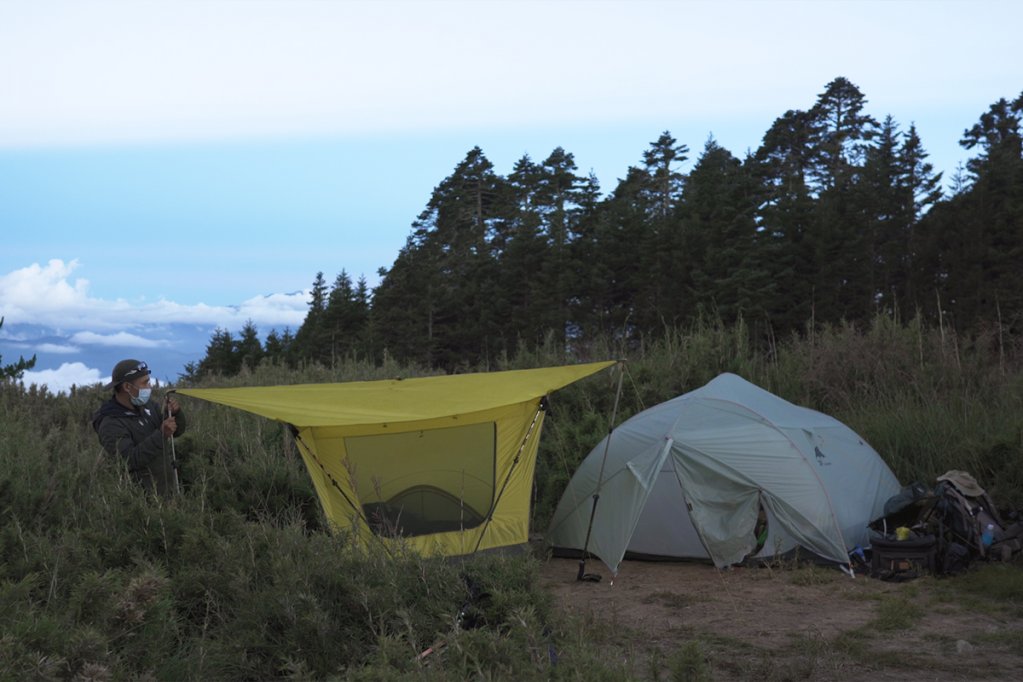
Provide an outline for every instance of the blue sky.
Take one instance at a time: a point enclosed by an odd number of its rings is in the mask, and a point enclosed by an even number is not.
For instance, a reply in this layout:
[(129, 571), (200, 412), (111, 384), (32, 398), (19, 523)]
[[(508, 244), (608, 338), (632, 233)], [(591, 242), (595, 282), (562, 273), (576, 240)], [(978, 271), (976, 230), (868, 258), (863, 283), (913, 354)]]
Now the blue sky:
[(105, 380), (118, 356), (143, 357), (172, 380), (185, 361), (199, 359), (215, 326), (237, 330), (249, 318), (262, 330), (296, 328), (305, 315), (307, 289), (318, 270), (331, 282), (342, 269), (375, 285), (377, 268), (389, 266), (433, 189), (476, 144), (503, 174), (525, 153), (540, 161), (557, 145), (574, 154), (581, 173), (593, 171), (607, 192), (664, 129), (697, 154), (710, 134), (737, 156), (756, 148), (772, 121), (789, 109), (809, 108), (830, 80), (843, 75), (864, 91), (876, 119), (891, 113), (904, 131), (914, 122), (933, 163), (948, 178), (970, 154), (957, 145), (961, 136), (997, 98), (1018, 96), (1023, 87), (1016, 33), (1023, 22), (1023, 3), (993, 0), (966, 2), (571, 1), (403, 2), (313, 1), (69, 2), (0, 0), (0, 316), (0, 350), (5, 362), (37, 353), (40, 364), (25, 379), (56, 389)]

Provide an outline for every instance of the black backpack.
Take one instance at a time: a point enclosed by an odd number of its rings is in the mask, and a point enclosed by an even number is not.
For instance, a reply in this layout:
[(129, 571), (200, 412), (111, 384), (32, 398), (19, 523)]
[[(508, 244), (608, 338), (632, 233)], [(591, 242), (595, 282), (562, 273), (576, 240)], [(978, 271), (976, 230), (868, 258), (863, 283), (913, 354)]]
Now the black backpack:
[(1023, 548), (1023, 531), (1016, 512), (1008, 513), (1003, 517), (988, 494), (983, 489), (966, 487), (966, 489), (949, 480), (940, 480), (934, 489), (934, 504), (924, 520), (937, 536), (940, 544), (939, 553), (946, 554), (951, 550), (954, 556), (949, 558), (953, 565), (961, 562), (960, 554), (965, 550), (969, 559), (980, 558), (991, 560), (1009, 560)]

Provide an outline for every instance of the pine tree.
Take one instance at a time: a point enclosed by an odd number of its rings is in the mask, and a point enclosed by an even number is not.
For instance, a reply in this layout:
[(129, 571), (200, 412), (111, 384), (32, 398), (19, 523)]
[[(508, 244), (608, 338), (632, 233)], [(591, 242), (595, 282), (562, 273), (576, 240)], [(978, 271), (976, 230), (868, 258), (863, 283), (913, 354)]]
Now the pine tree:
[(354, 351), (367, 358), (374, 358), (374, 340), (371, 333), (370, 321), (371, 305), (371, 295), (365, 275), (361, 275), (357, 281), (353, 297), (348, 313), (348, 317), (352, 330), (358, 330), (354, 345)]
[(592, 224), (592, 251), (587, 276), (580, 286), (580, 293), (589, 303), (593, 315), (586, 329), (591, 336), (605, 337), (627, 344), (638, 342), (644, 329), (640, 320), (657, 319), (658, 314), (651, 302), (653, 280), (650, 270), (652, 258), (647, 247), (651, 242), (649, 193), (650, 175), (646, 170), (630, 166), (625, 178), (620, 180), (614, 190), (601, 204)]
[(257, 368), (264, 355), (264, 350), (258, 338), (258, 332), (252, 320), (248, 319), (241, 331), (235, 347), (235, 352), (238, 356), (238, 361), (239, 367), (245, 367), (251, 370)]
[(569, 300), (577, 286), (576, 282), (579, 266), (573, 262), (570, 245), (580, 218), (580, 203), (585, 179), (575, 174), (577, 169), (573, 155), (558, 146), (540, 166), (535, 198), (541, 220), (541, 230), (547, 239), (539, 274), (541, 295), (537, 301), (540, 326), (552, 334), (555, 342), (561, 346), (566, 340), (566, 330), (569, 324)]
[(779, 335), (802, 330), (807, 322), (813, 319), (817, 279), (820, 274), (821, 266), (816, 257), (815, 239), (818, 219), (809, 183), (812, 155), (813, 124), (807, 112), (791, 110), (775, 121), (765, 135), (761, 146), (747, 164), (758, 183), (756, 220), (758, 225), (760, 260), (767, 268), (774, 290), (766, 292), (764, 304), (775, 333)]
[(330, 362), (329, 332), (326, 328), (325, 317), (328, 291), (322, 270), (316, 274), (311, 288), (309, 306), (305, 319), (295, 335), (293, 350), (296, 357), (301, 360), (323, 364)]
[(290, 367), (295, 367), (297, 363), (297, 358), (294, 348), (295, 334), (291, 331), (290, 327), (286, 327), (283, 333), (280, 337), (281, 356), (284, 362)]
[(676, 169), (688, 159), (689, 147), (683, 144), (679, 144), (669, 131), (665, 130), (643, 155), (644, 167), (649, 177), (649, 189), (650, 205), (653, 216), (661, 220), (667, 220), (674, 214), (677, 204), (681, 199), (685, 178), (683, 174)]
[(815, 279), (815, 303), (818, 319), (828, 321), (865, 319), (872, 313), (873, 293), (870, 289), (871, 271), (869, 226), (865, 217), (852, 200), (854, 187), (859, 180), (870, 144), (877, 132), (878, 122), (862, 112), (867, 100), (857, 87), (845, 78), (839, 77), (829, 83), (810, 112), (813, 166), (811, 170), (817, 193), (818, 232), (814, 236), (817, 262), (821, 265)]
[(602, 210), (600, 182), (591, 170), (580, 188), (579, 197), (579, 219), (575, 222), (570, 243), (571, 261), (577, 265), (572, 277), (571, 292), (568, 302), (569, 334), (577, 343), (593, 338), (600, 327), (595, 309), (594, 292), (604, 286), (596, 267), (600, 247), (596, 240)]
[(905, 281), (908, 267), (909, 237), (914, 221), (912, 192), (902, 181), (902, 168), (899, 152), (901, 134), (893, 117), (889, 116), (883, 122), (875, 144), (867, 150), (864, 166), (853, 188), (853, 203), (863, 218), (862, 255), (869, 266), (864, 270), (867, 278), (862, 302), (862, 316), (870, 315), (876, 309), (883, 309), (890, 313), (898, 310), (900, 302), (904, 303)]
[(900, 170), (899, 183), (911, 196), (911, 206), (907, 211), (908, 226), (901, 266), (892, 277), (897, 292), (901, 291), (899, 307), (908, 313), (931, 308), (932, 297), (928, 294), (933, 291), (936, 285), (934, 274), (937, 269), (937, 259), (931, 247), (932, 242), (919, 226), (923, 217), (942, 197), (941, 183), (942, 173), (935, 173), (932, 164), (926, 161), (928, 155), (924, 150), (915, 125), (911, 125), (898, 154)]
[(389, 269), (380, 268), (379, 273), (381, 279), (373, 294), (373, 305), (370, 317), (371, 334), (379, 346), (379, 352), (404, 361), (429, 366), (435, 353), (436, 338), (433, 332), (437, 298), (441, 282), (435, 262), (437, 257), (428, 241), (417, 243), (414, 235), (410, 236)]
[(641, 326), (651, 331), (678, 323), (687, 309), (691, 293), (685, 289), (691, 284), (687, 264), (689, 260), (684, 243), (686, 236), (679, 209), (684, 201), (685, 175), (678, 169), (688, 159), (689, 147), (679, 143), (667, 130), (643, 153), (643, 170), (647, 179), (647, 186), (643, 193), (646, 214), (645, 241), (641, 244), (647, 263), (648, 276), (637, 320)]
[(688, 271), (686, 296), (679, 292), (675, 299), (690, 298), (686, 312), (690, 317), (700, 310), (711, 311), (724, 322), (732, 324), (741, 318), (762, 318), (763, 303), (769, 296), (771, 283), (759, 260), (758, 233), (754, 215), (755, 208), (753, 180), (741, 162), (710, 138), (687, 182), (683, 197), (685, 205), (685, 230), (684, 253)]
[(294, 367), (296, 363), (293, 349), (294, 335), (289, 327), (285, 327), (284, 331), (280, 333), (274, 328), (267, 335), (264, 345), (264, 357), (275, 365)]
[(924, 150), (915, 125), (911, 124), (899, 153), (899, 157), (901, 169), (900, 182), (913, 192), (913, 219), (918, 221), (927, 210), (942, 198), (941, 182), (943, 173), (935, 172), (932, 164), (926, 161), (928, 153)]
[(426, 231), (426, 238), (437, 246), (439, 279), (435, 294), (436, 304), (432, 329), (434, 354), (430, 364), (451, 370), (485, 360), (494, 350), (491, 344), (499, 324), (490, 305), (496, 279), (495, 265), (489, 242), (494, 233), (505, 195), (504, 180), (494, 173), (492, 164), (476, 146), (447, 178), (435, 189), (420, 228)]
[(202, 378), (212, 376), (235, 376), (241, 369), (241, 357), (237, 350), (237, 344), (230, 331), (225, 328), (217, 327), (214, 332), (207, 346), (205, 356), (200, 362), (196, 374), (196, 378)]
[(365, 278), (361, 277), (357, 288), (346, 271), (342, 270), (336, 278), (330, 291), (325, 308), (323, 321), (324, 337), (329, 343), (330, 362), (333, 367), (342, 359), (365, 351), (367, 337), (368, 307), (368, 291)]
[[(391, 269), (382, 273), (383, 279), (374, 296), (374, 329), (390, 352), (409, 352), (407, 359), (449, 369), (473, 364), (489, 356), (493, 339), (499, 334), (499, 324), (491, 304), (497, 280), (496, 265), (489, 239), (498, 232), (507, 193), (503, 179), (494, 173), (492, 165), (476, 146), (445, 180), (435, 189), (427, 206), (413, 225), (413, 233)], [(416, 308), (404, 325), (394, 318), (408, 313), (399, 306)], [(411, 337), (397, 338), (396, 329), (406, 330)]]
[(280, 364), (284, 363), (285, 350), (281, 338), (276, 329), (271, 329), (265, 340), (264, 347), (264, 357), (274, 364)]
[(860, 89), (844, 77), (838, 77), (829, 83), (809, 113), (813, 164), (810, 168), (819, 194), (831, 189), (846, 190), (854, 180), (854, 175), (864, 162), (869, 145), (879, 127), (877, 121), (863, 112), (867, 101)]
[(544, 338), (548, 296), (546, 269), (543, 265), (548, 255), (547, 242), (545, 234), (541, 189), (542, 168), (526, 155), (517, 161), (507, 179), (509, 195), (507, 217), (495, 235), (492, 245), (499, 262), (499, 282), (502, 293), (495, 302), (497, 316), (504, 322), (500, 333), (504, 348), (511, 353), (517, 352), (520, 341), (530, 348), (541, 343)]
[(967, 149), (977, 149), (980, 154), (966, 162), (970, 181), (965, 189), (935, 208), (928, 214), (926, 223), (935, 240), (940, 258), (938, 278), (941, 296), (960, 328), (971, 328), (984, 321), (1023, 326), (1023, 275), (1019, 264), (1023, 261), (1023, 134), (1021, 130), (1023, 99), (1022, 95), (1011, 103), (1003, 98), (994, 103), (975, 125), (965, 131), (960, 144)]
[[(36, 365), (36, 357), (34, 354), (31, 359), (25, 360), (23, 356), (19, 356), (19, 360), (15, 363), (4, 365), (0, 364), (0, 382), (10, 380), (16, 381), (21, 379), (25, 371), (30, 370)], [(0, 316), (0, 328), (2, 328), (4, 322), (4, 318)], [(2, 355), (0, 355), (0, 361), (2, 361)]]

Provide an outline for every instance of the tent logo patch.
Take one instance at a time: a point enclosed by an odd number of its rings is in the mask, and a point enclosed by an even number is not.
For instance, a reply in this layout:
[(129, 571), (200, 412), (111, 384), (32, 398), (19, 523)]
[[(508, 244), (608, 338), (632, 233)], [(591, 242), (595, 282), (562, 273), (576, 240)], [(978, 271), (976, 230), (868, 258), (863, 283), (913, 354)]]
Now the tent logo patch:
[(814, 452), (819, 466), (830, 466), (831, 462), (827, 460), (826, 455), (815, 445)]

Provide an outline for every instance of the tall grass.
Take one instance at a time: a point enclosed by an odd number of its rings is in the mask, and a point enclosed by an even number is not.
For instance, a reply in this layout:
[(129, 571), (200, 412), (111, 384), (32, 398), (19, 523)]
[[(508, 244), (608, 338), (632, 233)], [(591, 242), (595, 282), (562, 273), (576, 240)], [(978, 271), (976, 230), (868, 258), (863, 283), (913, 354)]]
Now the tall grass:
[[(182, 398), (190, 420), (189, 433), (176, 441), (185, 493), (169, 502), (146, 497), (99, 447), (88, 417), (106, 397), (98, 388), (79, 389), (66, 397), (0, 383), (0, 679), (308, 679), (622, 679), (637, 676), (552, 607), (536, 581), (537, 561), (529, 556), (438, 560), (353, 546), (343, 534), (330, 534), (311, 484), (289, 436), (280, 425), (228, 408)], [(734, 372), (796, 403), (829, 412), (852, 426), (880, 452), (901, 480), (930, 480), (947, 469), (967, 469), (1004, 504), (1019, 506), (1023, 480), (1023, 377), (1020, 347), (1000, 347), (997, 334), (962, 339), (946, 330), (878, 318), (868, 331), (840, 325), (778, 342), (766, 351), (755, 347), (746, 328), (706, 321), (650, 341), (627, 353), (606, 342), (572, 356), (550, 345), (514, 358), (502, 358), (486, 369), (509, 369), (608, 358), (627, 360), (617, 421), (705, 382), (722, 372)], [(542, 532), (572, 471), (610, 426), (618, 377), (608, 372), (572, 385), (552, 396), (537, 468), (533, 529)], [(331, 369), (266, 366), (207, 385), (256, 385), (376, 379), (427, 374), (423, 368), (351, 362)], [(675, 677), (690, 676), (695, 654), (673, 664)], [(471, 610), (474, 629), (458, 627), (458, 613)]]
[[(469, 583), (491, 595), (480, 616), (494, 639), (507, 638), (507, 627), (544, 632), (549, 614), (546, 598), (534, 586), (535, 563), (490, 556), (459, 563), (353, 547), (343, 534), (328, 534), (308, 479), (278, 427), (216, 407), (188, 404), (195, 430), (177, 442), (186, 492), (169, 502), (146, 497), (99, 448), (86, 421), (104, 396), (90, 388), (62, 398), (5, 386), (0, 387), (0, 510), (0, 679), (115, 679), (139, 677), (162, 679), (250, 679), (345, 676), (365, 667), (436, 675), (415, 662), (419, 652), (455, 631), (455, 617), (470, 598)], [(485, 637), (460, 643), (464, 655), (489, 660), (479, 650), (494, 645)], [(529, 658), (502, 663), (511, 670), (536, 667)], [(449, 656), (429, 666), (436, 672), (455, 657)]]

